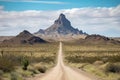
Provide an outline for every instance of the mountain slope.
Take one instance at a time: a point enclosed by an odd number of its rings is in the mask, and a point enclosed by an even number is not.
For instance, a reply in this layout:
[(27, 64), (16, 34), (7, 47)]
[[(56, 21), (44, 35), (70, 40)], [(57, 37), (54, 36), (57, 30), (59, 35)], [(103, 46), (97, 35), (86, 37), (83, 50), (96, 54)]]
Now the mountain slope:
[(55, 23), (48, 28), (44, 30), (40, 29), (39, 31), (34, 34), (37, 36), (39, 36), (46, 39), (46, 38), (59, 40), (60, 39), (67, 39), (65, 38), (73, 39), (75, 37), (83, 36), (84, 34), (84, 36), (88, 35), (81, 30), (76, 29), (71, 26), (71, 22), (66, 18), (64, 14), (60, 14), (58, 19), (53, 22)]
[(59, 18), (56, 20), (55, 20), (54, 24), (45, 30), (45, 33), (49, 34), (50, 33), (57, 32), (59, 34), (64, 34), (62, 35), (71, 34), (83, 34), (83, 32), (78, 30), (79, 29), (74, 29), (71, 25), (70, 21), (67, 19), (66, 18), (64, 14), (60, 14)]
[(0, 43), (5, 40), (8, 40), (14, 37), (15, 36), (0, 36)]
[(30, 44), (41, 43), (45, 43), (46, 41), (40, 38), (35, 36), (29, 32), (25, 30), (16, 36), (8, 40), (5, 40), (1, 43), (4, 45), (12, 45), (25, 44)]
[(112, 39), (109, 38), (104, 36), (98, 35), (92, 34), (94, 35), (89, 35), (85, 37), (87, 38), (79, 40), (80, 43), (83, 44), (95, 44), (99, 45), (104, 44), (104, 45), (111, 44), (116, 44), (120, 45), (120, 41)]

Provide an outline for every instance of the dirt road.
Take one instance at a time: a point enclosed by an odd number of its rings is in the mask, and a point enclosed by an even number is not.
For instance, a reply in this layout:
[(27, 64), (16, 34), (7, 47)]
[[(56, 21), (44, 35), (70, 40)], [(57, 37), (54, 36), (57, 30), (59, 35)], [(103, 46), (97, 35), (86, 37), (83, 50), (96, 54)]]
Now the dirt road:
[(58, 61), (56, 66), (49, 72), (44, 76), (40, 78), (38, 77), (35, 79), (33, 80), (98, 80), (93, 78), (92, 79), (89, 75), (89, 77), (85, 74), (81, 73), (83, 72), (79, 72), (75, 70), (74, 70), (71, 68), (65, 65), (64, 66), (62, 54), (63, 53), (62, 50), (62, 44), (60, 41), (58, 56)]

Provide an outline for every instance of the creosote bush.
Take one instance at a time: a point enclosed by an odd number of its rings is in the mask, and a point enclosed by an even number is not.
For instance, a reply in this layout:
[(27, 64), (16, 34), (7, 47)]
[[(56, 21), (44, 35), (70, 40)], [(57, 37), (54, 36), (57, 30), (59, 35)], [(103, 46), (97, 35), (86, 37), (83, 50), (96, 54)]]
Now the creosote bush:
[(109, 63), (106, 67), (105, 70), (107, 72), (120, 73), (120, 64)]

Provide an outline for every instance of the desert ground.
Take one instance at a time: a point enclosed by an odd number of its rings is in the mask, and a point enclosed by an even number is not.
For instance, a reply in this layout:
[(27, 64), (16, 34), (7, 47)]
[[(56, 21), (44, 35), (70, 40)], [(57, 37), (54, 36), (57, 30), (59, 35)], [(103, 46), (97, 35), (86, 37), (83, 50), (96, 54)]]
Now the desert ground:
[[(60, 43), (60, 45), (57, 41), (56, 43), (46, 43), (38, 45), (31, 45), (11, 46), (6, 46), (8, 47), (2, 46), (0, 48), (1, 53), (0, 56), (0, 79), (3, 80), (119, 80), (120, 78), (119, 73), (120, 75), (120, 46), (118, 45), (81, 45), (78, 43), (73, 42), (69, 43), (65, 42)], [(28, 61), (28, 64), (27, 69), (24, 69), (25, 66)]]
[(60, 42), (58, 54), (58, 57), (57, 64), (52, 70), (42, 77), (41, 78), (38, 76), (34, 78), (28, 80), (34, 80), (32, 79), (37, 80), (98, 80), (98, 79), (90, 77), (90, 74), (88, 77), (88, 75), (84, 73), (84, 75), (81, 71), (81, 73), (65, 65), (63, 61), (63, 57), (62, 53), (63, 55), (62, 47), (62, 43)]

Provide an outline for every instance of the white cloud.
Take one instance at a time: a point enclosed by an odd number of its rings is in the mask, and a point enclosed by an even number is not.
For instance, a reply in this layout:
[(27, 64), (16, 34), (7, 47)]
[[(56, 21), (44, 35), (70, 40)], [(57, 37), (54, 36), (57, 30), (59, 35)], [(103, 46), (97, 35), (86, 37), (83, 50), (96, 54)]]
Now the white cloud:
[[(110, 36), (120, 36), (120, 6), (116, 6), (118, 7), (114, 7), (108, 8), (104, 7), (90, 8), (91, 7), (85, 8), (80, 8), (64, 9), (60, 10), (46, 11), (38, 11), (34, 10), (20, 11), (19, 12), (15, 11), (4, 11), (2, 6), (1, 8), (0, 6), (0, 35), (15, 35), (22, 31), (22, 30), (26, 29), (33, 33), (34, 32), (38, 31), (40, 28), (45, 29), (51, 25), (52, 25), (55, 19), (57, 19), (60, 13), (64, 13), (66, 16), (71, 22), (73, 27), (81, 29), (86, 32), (90, 33), (91, 34), (100, 34)], [(110, 33), (111, 31), (111, 35)]]

